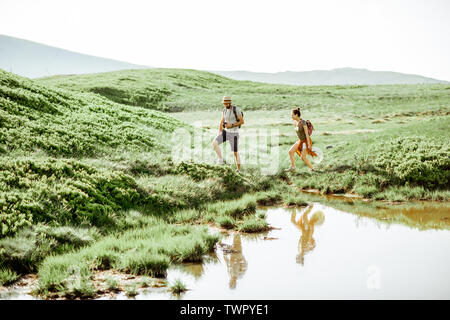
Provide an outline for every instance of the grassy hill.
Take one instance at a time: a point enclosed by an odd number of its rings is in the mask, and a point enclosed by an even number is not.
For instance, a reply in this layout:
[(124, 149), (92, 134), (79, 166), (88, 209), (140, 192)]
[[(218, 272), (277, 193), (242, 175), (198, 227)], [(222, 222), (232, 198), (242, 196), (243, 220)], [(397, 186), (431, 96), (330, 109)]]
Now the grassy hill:
[[(221, 97), (225, 94), (232, 96), (234, 102), (246, 112), (246, 124), (242, 131), (245, 136), (246, 129), (274, 128), (281, 129), (279, 140), (283, 150), (295, 142), (294, 131), (284, 125), (291, 123), (290, 110), (300, 106), (306, 117), (315, 123), (317, 132), (314, 136), (315, 143), (324, 150), (329, 144), (334, 148), (327, 151), (326, 160), (318, 167), (323, 169), (322, 174), (299, 178), (293, 175), (300, 187), (307, 188), (317, 188), (324, 192), (356, 192), (365, 196), (383, 199), (438, 198), (442, 196), (428, 192), (437, 188), (445, 188), (449, 180), (447, 155), (449, 144), (441, 140), (448, 134), (450, 103), (449, 86), (444, 84), (394, 85), (300, 86), (267, 84), (247, 81), (238, 81), (202, 71), (174, 69), (154, 69), (150, 70), (130, 70), (93, 75), (52, 77), (39, 79), (40, 83), (73, 90), (77, 92), (93, 92), (112, 100), (153, 109), (176, 111), (184, 110), (177, 117), (190, 123), (201, 120), (204, 128), (211, 128), (211, 136), (216, 134), (221, 108)], [(412, 184), (412, 188), (417, 187), (416, 192), (408, 193), (404, 187), (401, 195), (394, 191), (404, 184)], [(279, 161), (288, 167), (288, 157), (282, 152)], [(403, 154), (410, 152), (407, 158)]]
[(150, 70), (128, 70), (88, 75), (58, 76), (36, 79), (40, 83), (79, 92), (93, 92), (119, 103), (172, 112), (181, 111), (194, 111), (207, 110), (218, 111), (222, 109), (221, 99), (223, 95), (231, 95), (234, 103), (246, 110), (280, 110), (301, 106), (305, 109), (313, 110), (325, 110), (329, 112), (358, 112), (380, 114), (393, 110), (397, 111), (414, 109), (416, 112), (438, 107), (448, 102), (448, 86), (441, 84), (415, 85), (385, 85), (369, 86), (365, 85), (329, 86), (301, 86), (268, 84), (255, 82), (234, 80), (203, 71), (176, 69), (152, 69)]
[(16, 38), (4, 35), (0, 35), (0, 68), (13, 73), (26, 77), (33, 78), (53, 75), (58, 74), (77, 74), (103, 72), (126, 69), (150, 68), (147, 67), (120, 61), (93, 56), (74, 52), (42, 44), (27, 40)]
[[(264, 218), (256, 213), (257, 204), (305, 204), (305, 197), (285, 181), (302, 188), (315, 188), (324, 193), (343, 192), (360, 194), (367, 198), (395, 200), (421, 199), (450, 200), (450, 151), (447, 137), (450, 129), (450, 98), (448, 85), (325, 86), (309, 87), (267, 84), (233, 80), (206, 72), (191, 70), (153, 69), (149, 70), (128, 70), (98, 74), (54, 77), (31, 80), (0, 70), (0, 285), (16, 281), (19, 274), (38, 272), (40, 281), (37, 293), (45, 295), (95, 296), (96, 292), (91, 280), (92, 275), (100, 270), (112, 270), (136, 274), (163, 275), (171, 262), (198, 261), (219, 239), (197, 225), (213, 224), (225, 228), (248, 232), (268, 229)], [(244, 109), (246, 122), (241, 132), (244, 137), (252, 129), (278, 129), (281, 167), (274, 176), (264, 176), (257, 165), (243, 165), (243, 174), (236, 174), (231, 166), (219, 166), (211, 164), (215, 157), (210, 141), (216, 135), (223, 94), (231, 95), (235, 103)], [(298, 172), (287, 174), (282, 171), (288, 164), (287, 151), (296, 139), (289, 110), (300, 105), (306, 119), (311, 119), (316, 127), (312, 141), (325, 151), (325, 158), (314, 173), (307, 172), (297, 158)], [(178, 127), (191, 133), (199, 129), (206, 137), (203, 146), (208, 154), (203, 162), (175, 162), (172, 156), (171, 136)], [(82, 271), (82, 281), (75, 287), (65, 283), (74, 264)], [(202, 129), (188, 125), (200, 120)], [(183, 111), (169, 114), (158, 110)], [(445, 221), (439, 225), (448, 227)]]
[(0, 152), (5, 153), (16, 151), (28, 151), (41, 149), (54, 156), (73, 156), (77, 157), (91, 155), (114, 148), (152, 150), (158, 147), (160, 133), (170, 133), (176, 127), (180, 125), (178, 121), (159, 112), (145, 109), (134, 108), (114, 103), (97, 95), (81, 92), (76, 93), (44, 87), (30, 80), (0, 70), (0, 99), (2, 105), (0, 122), (2, 131)]
[(160, 137), (167, 136), (182, 123), (157, 111), (135, 108), (117, 104), (89, 93), (73, 93), (40, 86), (31, 80), (0, 70), (0, 154), (0, 183), (1, 187), (0, 198), (1, 207), (0, 222), (2, 236), (14, 234), (23, 226), (38, 222), (64, 225), (74, 223), (100, 226), (113, 216), (117, 210), (129, 207), (135, 200), (138, 204), (142, 193), (129, 175), (104, 165), (89, 164), (85, 159), (105, 159), (116, 154), (153, 152), (157, 153), (167, 151), (167, 146), (161, 143)]
[[(263, 191), (271, 187), (270, 179), (255, 174), (249, 184), (231, 168), (204, 164), (176, 163), (172, 162), (170, 139), (175, 129), (182, 128), (191, 133), (194, 129), (186, 124), (158, 111), (116, 103), (97, 94), (81, 91), (71, 91), (40, 84), (35, 81), (0, 70), (0, 194), (0, 286), (14, 282), (20, 274), (39, 271), (41, 263), (57, 254), (65, 254), (81, 248), (93, 246), (106, 237), (119, 238), (114, 243), (123, 241), (117, 266), (110, 261), (108, 268), (137, 273), (163, 274), (172, 261), (198, 261), (206, 251), (210, 251), (218, 238), (209, 234), (206, 229), (193, 226), (173, 226), (167, 224), (185, 222), (186, 218), (213, 210), (208, 219), (213, 222), (226, 216), (233, 221), (232, 228), (238, 228), (245, 223), (255, 221), (264, 228), (268, 225), (255, 215), (255, 199), (251, 197), (242, 201), (226, 201), (240, 197), (247, 192)], [(60, 276), (68, 276), (67, 269), (42, 277), (40, 293), (60, 291), (78, 295), (89, 294), (84, 285), (75, 289), (64, 283)], [(142, 263), (142, 253), (135, 255), (135, 232), (141, 232), (141, 246), (147, 246), (145, 258), (149, 265), (136, 269), (136, 263)], [(76, 261), (85, 263), (88, 269), (109, 251), (102, 247), (97, 253)], [(210, 209), (200, 208), (218, 200), (224, 203)], [(182, 249), (173, 246), (180, 241), (185, 244)], [(133, 241), (127, 236), (119, 236), (128, 230)], [(49, 270), (58, 270), (53, 263)]]

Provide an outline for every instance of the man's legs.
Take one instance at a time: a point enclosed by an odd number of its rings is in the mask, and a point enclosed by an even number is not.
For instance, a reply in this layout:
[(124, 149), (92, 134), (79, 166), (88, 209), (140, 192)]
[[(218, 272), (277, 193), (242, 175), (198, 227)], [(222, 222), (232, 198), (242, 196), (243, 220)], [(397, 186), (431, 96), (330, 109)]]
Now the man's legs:
[(213, 144), (213, 147), (220, 161), (222, 159), (223, 161), (221, 150), (219, 146), (219, 144), (217, 140), (214, 140), (212, 146)]
[(240, 171), (240, 157), (238, 153), (238, 147), (239, 135), (240, 134), (236, 133), (232, 135), (229, 140), (231, 149), (233, 152), (234, 153), (237, 170), (238, 171)]
[(240, 158), (238, 152), (234, 152), (235, 159), (237, 168), (237, 170), (240, 170)]
[(215, 151), (219, 159), (219, 162), (222, 163), (223, 163), (223, 159), (220, 147), (219, 148), (219, 144), (223, 143), (223, 135), (221, 132), (214, 140), (212, 144), (213, 148)]

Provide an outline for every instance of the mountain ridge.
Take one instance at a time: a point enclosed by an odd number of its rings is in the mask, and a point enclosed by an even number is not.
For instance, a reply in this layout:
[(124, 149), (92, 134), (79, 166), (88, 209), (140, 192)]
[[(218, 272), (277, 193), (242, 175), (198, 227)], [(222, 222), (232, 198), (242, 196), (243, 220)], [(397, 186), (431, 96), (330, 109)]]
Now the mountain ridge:
[(416, 84), (435, 83), (450, 84), (450, 82), (444, 80), (440, 80), (413, 74), (408, 74), (390, 71), (373, 71), (368, 69), (345, 67), (326, 70), (296, 71), (288, 71), (272, 73), (241, 71), (209, 71), (236, 80), (243, 80), (277, 84), (300, 85), (373, 85), (396, 84)]
[(0, 34), (0, 67), (6, 71), (14, 73), (23, 77), (34, 78), (65, 74), (80, 74), (106, 72), (127, 69), (145, 69), (150, 67), (130, 63), (107, 58), (103, 58), (91, 55), (79, 53), (72, 51), (51, 46), (28, 40), (22, 39)]
[[(60, 75), (74, 75), (106, 72), (133, 69), (151, 69), (155, 67), (139, 65), (121, 61), (84, 54), (31, 41), (0, 34), (0, 68), (24, 77), (37, 78)], [(288, 71), (274, 73), (254, 72), (242, 70), (238, 71), (208, 71), (236, 80), (243, 80), (275, 84), (302, 85), (368, 85), (391, 84), (422, 84), (435, 83), (450, 84), (450, 82), (426, 77), (420, 75), (400, 73), (391, 71), (372, 71), (368, 69), (345, 67), (328, 70)]]

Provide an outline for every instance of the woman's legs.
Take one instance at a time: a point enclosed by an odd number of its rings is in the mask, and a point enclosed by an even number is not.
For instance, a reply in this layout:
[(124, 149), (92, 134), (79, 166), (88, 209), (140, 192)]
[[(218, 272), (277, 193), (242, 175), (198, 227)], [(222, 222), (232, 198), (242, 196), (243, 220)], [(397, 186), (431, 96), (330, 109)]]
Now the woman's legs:
[(301, 156), (301, 158), (310, 169), (314, 171), (314, 167), (313, 169), (311, 162), (307, 159), (306, 155), (307, 153), (306, 148), (302, 151)]
[(295, 154), (298, 148), (299, 144), (300, 141), (298, 141), (290, 148), (289, 153), (289, 155), (291, 163), (291, 168), (295, 168)]

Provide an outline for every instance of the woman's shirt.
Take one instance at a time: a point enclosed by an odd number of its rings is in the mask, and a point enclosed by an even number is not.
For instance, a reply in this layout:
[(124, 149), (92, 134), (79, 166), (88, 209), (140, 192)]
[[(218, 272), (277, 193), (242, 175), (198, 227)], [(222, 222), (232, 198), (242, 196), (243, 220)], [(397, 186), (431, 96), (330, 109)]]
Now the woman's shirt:
[(306, 138), (306, 134), (303, 126), (306, 126), (307, 124), (308, 123), (304, 120), (302, 120), (298, 122), (296, 127), (295, 128), (297, 135), (300, 140), (305, 140)]

